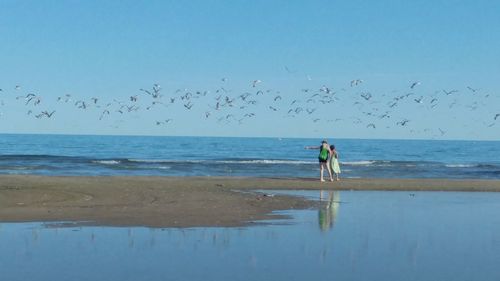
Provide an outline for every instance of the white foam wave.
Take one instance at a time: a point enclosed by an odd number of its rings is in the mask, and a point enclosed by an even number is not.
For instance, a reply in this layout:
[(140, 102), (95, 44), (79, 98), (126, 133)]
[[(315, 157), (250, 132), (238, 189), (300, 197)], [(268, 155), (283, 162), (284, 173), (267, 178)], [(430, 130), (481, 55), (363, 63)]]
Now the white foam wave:
[(222, 161), (216, 161), (216, 163), (229, 164), (290, 164), (294, 165), (307, 164), (316, 164), (316, 162), (309, 161), (289, 160), (224, 160)]
[(472, 164), (446, 164), (445, 167), (452, 168), (466, 168), (473, 167), (476, 165)]
[(121, 163), (119, 162), (121, 161), (113, 160), (94, 160), (96, 161), (91, 161), (94, 163), (108, 165), (113, 165)]
[(163, 159), (126, 159), (131, 162), (146, 163), (200, 163), (207, 162), (204, 160), (181, 160)]
[(358, 165), (360, 166), (365, 165), (363, 166), (371, 165), (376, 162), (374, 161), (370, 161), (367, 160), (363, 161), (349, 161), (341, 162), (341, 164), (346, 165)]
[(291, 160), (269, 160), (265, 159), (247, 160), (183, 160), (161, 159), (126, 159), (131, 162), (148, 163), (188, 163), (195, 164), (200, 163), (231, 164), (293, 164), (297, 165), (302, 164), (316, 164), (316, 162), (309, 161)]

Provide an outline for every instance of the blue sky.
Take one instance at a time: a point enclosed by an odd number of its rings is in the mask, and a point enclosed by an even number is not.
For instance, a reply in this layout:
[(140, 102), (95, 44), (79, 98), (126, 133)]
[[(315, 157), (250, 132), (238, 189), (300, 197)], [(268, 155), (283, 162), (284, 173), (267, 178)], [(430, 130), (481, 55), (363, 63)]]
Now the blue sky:
[[(38, 133), (180, 135), (387, 138), (500, 139), (500, 118), (493, 120), (500, 111), (500, 87), (496, 81), (500, 73), (500, 1), (342, 1), (0, 1), (0, 96), (2, 100), (0, 130), (9, 133)], [(161, 84), (162, 105), (146, 109), (153, 100), (138, 89), (151, 89), (155, 83)], [(324, 86), (335, 92), (331, 103), (322, 103), (317, 97), (307, 101)], [(128, 97), (139, 94), (138, 110), (127, 113), (117, 113), (120, 105), (133, 106)], [(188, 110), (183, 105), (190, 101), (180, 99), (184, 93), (207, 92), (205, 96), (191, 101), (193, 108)], [(215, 110), (215, 97), (235, 99), (234, 106)], [(244, 104), (237, 96), (250, 92), (259, 104), (240, 109)], [(39, 105), (25, 104), (24, 96), (31, 92), (42, 99)], [(396, 97), (412, 93), (392, 109), (387, 107)], [(35, 118), (41, 111), (55, 112), (51, 118)], [(85, 109), (75, 107), (76, 100), (85, 100), (89, 106)], [(293, 116), (286, 113), (300, 105), (303, 111)], [(350, 80), (363, 79), (360, 85), (351, 88)], [(56, 98), (71, 94), (71, 101), (61, 102)], [(369, 101), (359, 97), (367, 92), (374, 96)], [(99, 103), (91, 104), (90, 97), (99, 97)], [(421, 83), (412, 90), (408, 87), (417, 80)], [(251, 85), (254, 80), (262, 80), (255, 88)], [(408, 126), (396, 125), (408, 119)], [(442, 90), (457, 92), (447, 96)], [(435, 97), (439, 102), (438, 107), (431, 102)], [(380, 118), (386, 111), (389, 118)], [(106, 107), (115, 100), (121, 102)], [(250, 112), (256, 116), (244, 118)], [(177, 99), (170, 105), (169, 98)], [(103, 116), (104, 109), (111, 113)], [(423, 97), (423, 103), (415, 102)], [(292, 106), (292, 100), (300, 100)]]

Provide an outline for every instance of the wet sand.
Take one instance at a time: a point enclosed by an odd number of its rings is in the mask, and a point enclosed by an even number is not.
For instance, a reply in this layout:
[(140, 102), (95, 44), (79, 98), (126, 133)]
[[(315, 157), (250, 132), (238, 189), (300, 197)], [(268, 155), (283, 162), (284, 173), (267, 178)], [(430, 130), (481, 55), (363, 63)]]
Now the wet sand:
[(344, 179), (338, 182), (320, 182), (314, 179), (289, 179), (217, 177), (63, 177), (5, 175), (0, 177), (0, 222), (76, 222), (83, 225), (173, 227), (242, 226), (262, 220), (277, 218), (273, 211), (310, 208), (317, 204), (304, 199), (287, 196), (267, 196), (253, 191), (257, 189), (310, 190), (326, 190), (330, 189), (345, 190), (464, 191), (483, 191), (496, 192), (500, 191), (500, 180), (451, 180), (429, 179)]

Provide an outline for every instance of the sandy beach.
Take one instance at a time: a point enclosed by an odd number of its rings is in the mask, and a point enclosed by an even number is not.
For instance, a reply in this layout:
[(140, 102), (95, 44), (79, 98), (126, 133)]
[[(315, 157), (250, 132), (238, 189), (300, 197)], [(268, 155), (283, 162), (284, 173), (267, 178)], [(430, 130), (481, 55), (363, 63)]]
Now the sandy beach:
[(316, 203), (300, 198), (285, 196), (266, 196), (253, 190), (299, 190), (386, 190), (419, 191), (465, 191), (500, 192), (500, 180), (452, 180), (430, 179), (344, 179), (338, 182), (328, 182), (322, 183), (314, 179), (249, 178), (227, 177), (64, 177), (5, 175), (0, 177), (0, 222), (76, 222), (82, 225), (171, 227), (241, 226), (278, 216), (271, 213), (280, 210), (312, 208)]

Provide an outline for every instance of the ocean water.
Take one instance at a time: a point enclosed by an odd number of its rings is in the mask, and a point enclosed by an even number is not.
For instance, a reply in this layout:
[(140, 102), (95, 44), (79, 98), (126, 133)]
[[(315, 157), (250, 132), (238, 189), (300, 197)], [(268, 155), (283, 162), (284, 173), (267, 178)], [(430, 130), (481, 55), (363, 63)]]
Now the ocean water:
[[(260, 225), (243, 228), (217, 228), (163, 229), (96, 227), (75, 227), (63, 228), (39, 223), (0, 224), (0, 275), (3, 280), (15, 281), (28, 280), (50, 281), (55, 280), (105, 280), (109, 281), (158, 280), (367, 280), (411, 280), (500, 281), (500, 240), (499, 193), (423, 192), (338, 191), (323, 191), (323, 204), (317, 209), (288, 212), (294, 219), (271, 225)], [(314, 200), (320, 197), (320, 191), (307, 191), (300, 194)]]
[[(194, 137), (105, 136), (45, 135), (27, 135), (1, 134), (0, 139), (0, 174), (74, 175), (144, 175), (167, 176), (244, 176), (267, 177), (318, 177), (317, 150), (304, 150), (304, 146), (319, 145), (321, 139)], [(343, 178), (403, 178), (500, 179), (500, 141), (375, 140), (351, 139), (329, 139), (330, 143), (335, 144), (339, 153)]]

